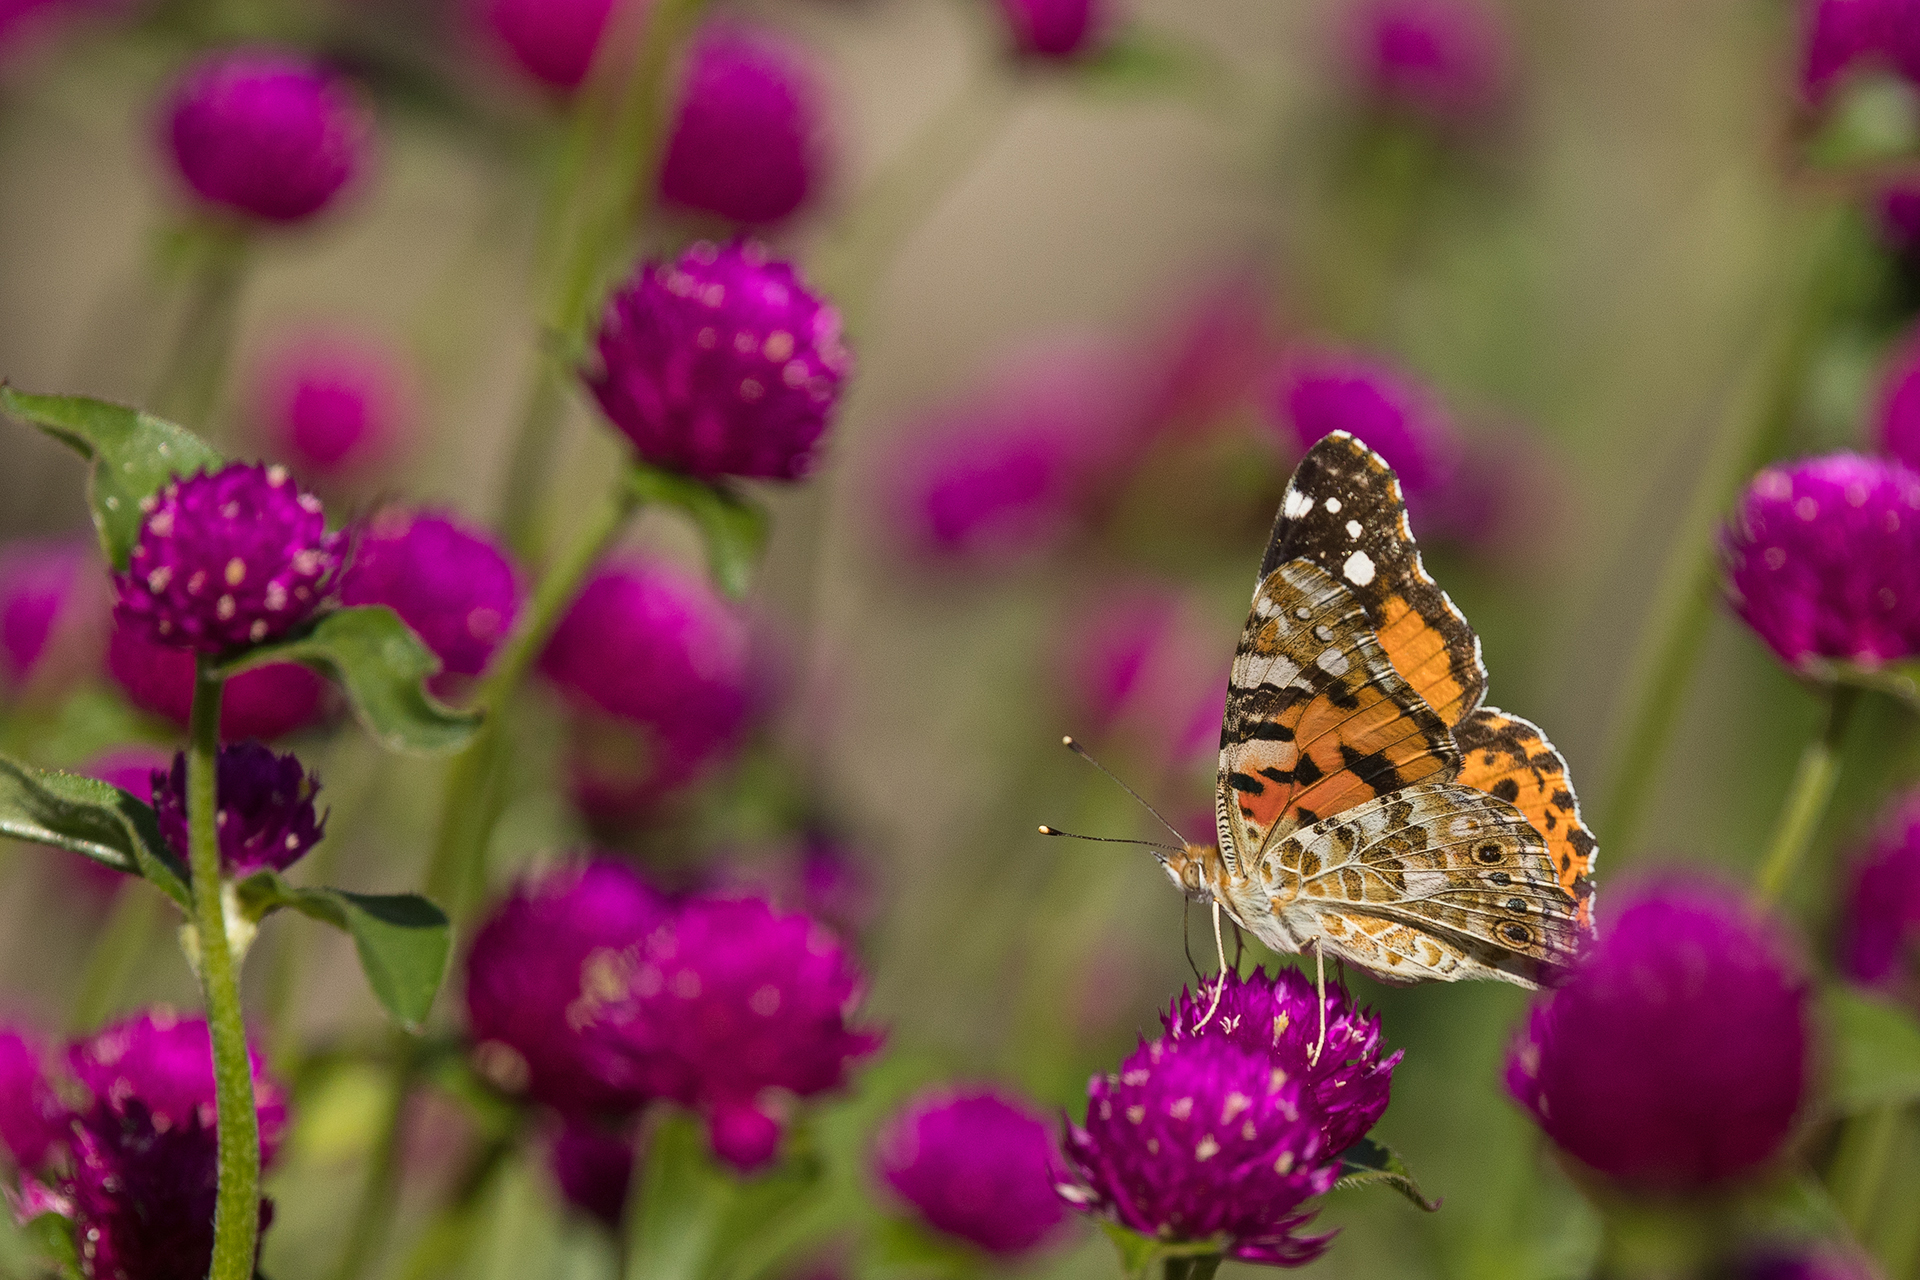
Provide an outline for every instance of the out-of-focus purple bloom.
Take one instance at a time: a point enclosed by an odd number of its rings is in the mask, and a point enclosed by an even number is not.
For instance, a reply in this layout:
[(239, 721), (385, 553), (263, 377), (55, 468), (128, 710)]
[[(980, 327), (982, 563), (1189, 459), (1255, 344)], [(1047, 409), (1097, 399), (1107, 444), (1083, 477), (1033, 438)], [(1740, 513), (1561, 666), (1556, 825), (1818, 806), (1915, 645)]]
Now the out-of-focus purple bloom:
[(853, 1065), (879, 1048), (881, 1035), (848, 1024), (865, 986), (852, 955), (831, 932), (805, 915), (780, 913), (762, 898), (698, 898), (684, 903), (670, 925), (649, 935), (627, 980), (626, 999), (611, 1005), (599, 1031), (604, 1042), (669, 1083), (671, 1096), (703, 1112), (716, 1155), (741, 1170), (759, 1167), (775, 1155), (783, 1127), (782, 1098), (803, 1098), (840, 1088)]
[(1284, 360), (1274, 385), (1270, 409), (1276, 423), (1291, 429), (1294, 444), (1303, 452), (1332, 431), (1347, 431), (1382, 456), (1398, 475), (1406, 500), (1417, 516), (1422, 506), (1444, 490), (1452, 479), (1459, 449), (1455, 431), (1432, 393), (1399, 371), (1376, 361), (1333, 352), (1311, 351)]
[(808, 473), (851, 365), (835, 309), (807, 290), (791, 263), (769, 260), (762, 246), (747, 240), (722, 247), (698, 243), (673, 264), (650, 259), (607, 303), (596, 342), (597, 363), (586, 379), (607, 416), (647, 462), (705, 479), (733, 476), (795, 481)]
[(1171, 588), (1145, 583), (1103, 592), (1092, 608), (1069, 622), (1058, 654), (1063, 686), (1072, 694), (1075, 710), (1089, 718), (1089, 732), (1121, 736), (1168, 769), (1182, 769), (1202, 764), (1216, 756), (1228, 674), (1218, 658), (1225, 642), (1191, 616), (1181, 596)]
[(328, 535), (320, 500), (300, 490), (284, 468), (232, 462), (218, 471), (174, 480), (152, 498), (126, 573), (118, 578), (117, 622), (141, 630), (158, 645), (222, 654), (281, 637), (311, 616), (335, 587), (346, 543), (340, 534)]
[(745, 224), (762, 225), (782, 221), (801, 209), (820, 189), (828, 160), (822, 85), (802, 51), (774, 35), (723, 22), (701, 33), (689, 50), (684, 86), (660, 174), (661, 194), (670, 203)]
[(1912, 76), (1920, 46), (1912, 27), (1915, 14), (1911, 0), (1802, 0), (1803, 54), (1801, 80), (1804, 97), (1812, 104), (1822, 104), (1846, 75), (1862, 65), (1871, 64)]
[(614, 0), (481, 0), (481, 15), (485, 24), (517, 64), (532, 77), (558, 90), (572, 91), (584, 83), (614, 7)]
[[(273, 663), (241, 673), (224, 683), (220, 729), (223, 741), (276, 738), (314, 722), (325, 710), (328, 687), (322, 677), (298, 663)], [(135, 706), (185, 727), (189, 721), (194, 682), (194, 659), (191, 651), (159, 646), (131, 627), (116, 628), (108, 650), (108, 670)]]
[(1458, 124), (1485, 114), (1500, 102), (1506, 85), (1509, 59), (1505, 32), (1494, 11), (1473, 0), (1361, 0), (1349, 17), (1347, 44), (1349, 63), (1362, 91), (1378, 104), (1447, 124)]
[(1106, 33), (1113, 20), (1110, 0), (998, 0), (1016, 48), (1025, 55), (1050, 60), (1069, 59), (1093, 48)]
[(1877, 829), (1865, 853), (1851, 866), (1841, 925), (1839, 968), (1853, 982), (1909, 996), (1920, 995), (1920, 794), (1909, 794), (1891, 808)]
[(1878, 229), (1884, 242), (1897, 252), (1911, 252), (1920, 242), (1920, 185), (1909, 183), (1894, 183), (1881, 190), (1876, 203)]
[(1920, 341), (1909, 340), (1898, 347), (1881, 378), (1875, 415), (1875, 437), (1880, 449), (1912, 470), (1920, 471)]
[[(71, 1044), (67, 1054), (67, 1069), (99, 1105), (119, 1114), (137, 1102), (161, 1128), (180, 1128), (197, 1121), (211, 1133), (216, 1122), (216, 1097), (207, 1024), (203, 1018), (180, 1018), (165, 1010), (143, 1013)], [(263, 1163), (271, 1163), (287, 1127), (286, 1091), (268, 1074), (257, 1051), (250, 1048)]]
[(263, 358), (252, 380), (251, 413), (261, 442), (269, 454), (288, 463), (301, 476), (317, 480), (335, 480), (365, 472), (390, 458), (401, 446), (415, 412), (409, 374), (396, 353), (358, 334), (316, 331), (285, 340)]
[(95, 667), (104, 646), (109, 597), (97, 553), (87, 544), (75, 541), (23, 540), (0, 547), (0, 685), (10, 697), (54, 698)]
[(1835, 1249), (1801, 1246), (1773, 1249), (1741, 1259), (1730, 1271), (1731, 1280), (1876, 1280), (1876, 1273), (1868, 1262)]
[[(291, 753), (282, 755), (255, 741), (221, 746), (216, 763), (217, 827), (222, 863), (227, 874), (239, 879), (262, 869), (285, 870), (318, 843), (324, 833), (325, 817), (317, 816), (314, 801), (320, 785)], [(153, 774), (152, 797), (160, 832), (183, 861), (188, 860), (187, 769), (185, 753), (176, 754), (169, 772)]]
[(1066, 1211), (1053, 1185), (1054, 1145), (1050, 1124), (1026, 1102), (991, 1089), (956, 1092), (943, 1088), (921, 1092), (881, 1130), (876, 1146), (876, 1167), (881, 1176), (934, 1227), (1005, 1258), (1022, 1254), (1043, 1243), (1060, 1226)]
[(521, 590), (512, 561), (487, 533), (441, 512), (388, 509), (371, 520), (340, 588), (343, 605), (386, 605), (392, 608), (441, 660), (445, 676), (472, 676), (481, 673), (517, 618)]
[(1708, 1192), (1756, 1172), (1781, 1152), (1805, 1103), (1809, 1074), (1809, 984), (1775, 923), (1754, 914), (1732, 890), (1701, 883), (1672, 881), (1644, 887), (1620, 910), (1565, 986), (1537, 1002), (1510, 1052), (1506, 1072), (1507, 1089), (1567, 1154), (1630, 1189), (1661, 1194)]
[(212, 55), (192, 65), (174, 88), (167, 109), (167, 131), (173, 159), (183, 179), (203, 200), (233, 212), (281, 224), (305, 219), (324, 209), (366, 162), (372, 124), (345, 84), (326, 70), (297, 56), (273, 49), (249, 48)]
[(623, 997), (625, 977), (643, 940), (669, 918), (668, 904), (631, 867), (599, 858), (559, 867), (519, 884), (475, 934), (467, 966), (466, 1000), (469, 1026), (483, 1063), (497, 1082), (517, 1088), (564, 1113), (629, 1112), (660, 1090), (644, 1065), (606, 1048), (587, 1030), (604, 1006)]
[(559, 624), (540, 659), (540, 668), (585, 717), (582, 732), (591, 736), (596, 718), (639, 731), (618, 733), (606, 758), (593, 753), (594, 739), (576, 743), (575, 766), (632, 806), (642, 806), (692, 781), (737, 745), (749, 707), (748, 633), (745, 620), (701, 578), (658, 561), (639, 557), (619, 557), (604, 565), (586, 585)]
[(30, 1172), (40, 1167), (67, 1135), (69, 1112), (52, 1085), (48, 1070), (48, 1046), (37, 1036), (10, 1026), (0, 1026), (0, 1136), (18, 1169)]
[(561, 1193), (570, 1204), (612, 1229), (618, 1227), (624, 1210), (635, 1160), (635, 1145), (630, 1135), (612, 1131), (590, 1121), (568, 1116), (553, 1139), (548, 1164)]
[(1872, 665), (1909, 656), (1920, 649), (1920, 475), (1895, 462), (1843, 453), (1768, 468), (1754, 478), (1720, 538), (1729, 598), (1735, 611), (1791, 668), (1802, 669), (1811, 659), (1839, 659)]
[(1189, 437), (1212, 428), (1248, 402), (1261, 375), (1269, 365), (1274, 348), (1265, 290), (1256, 274), (1243, 270), (1218, 274), (1187, 290), (1184, 299), (1176, 301), (1169, 323), (1145, 343), (1141, 357), (1152, 372), (1147, 384), (1147, 417), (1157, 430)]

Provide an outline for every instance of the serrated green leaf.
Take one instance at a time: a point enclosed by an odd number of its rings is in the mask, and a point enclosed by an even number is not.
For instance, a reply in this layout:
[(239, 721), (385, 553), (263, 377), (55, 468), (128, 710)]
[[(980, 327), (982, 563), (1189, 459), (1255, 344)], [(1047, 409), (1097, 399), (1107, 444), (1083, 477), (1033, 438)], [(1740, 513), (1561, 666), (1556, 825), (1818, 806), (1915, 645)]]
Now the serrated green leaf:
[(1839, 1114), (1852, 1114), (1885, 1105), (1920, 1099), (1920, 1025), (1905, 1009), (1842, 986), (1833, 986), (1822, 992), (1821, 1004), (1830, 1032), (1834, 1057), (1829, 1102)]
[(129, 794), (96, 779), (68, 773), (38, 769), (0, 755), (0, 835), (56, 847), (85, 856), (117, 870), (147, 878), (186, 910), (190, 904), (186, 869), (161, 836), (152, 809)]
[(207, 443), (186, 429), (129, 407), (85, 397), (31, 395), (0, 383), (0, 407), (46, 432), (90, 460), (89, 499), (103, 551), (114, 569), (124, 571), (143, 519), (141, 504), (174, 477), (220, 466), (225, 459)]
[(629, 486), (642, 503), (674, 507), (688, 516), (702, 533), (712, 578), (724, 593), (736, 599), (747, 595), (769, 537), (769, 521), (764, 509), (730, 488), (638, 462), (629, 471)]
[(458, 749), (468, 742), (481, 720), (480, 713), (450, 709), (429, 695), (423, 682), (440, 671), (440, 662), (413, 631), (387, 606), (364, 606), (331, 611), (283, 640), (252, 649), (221, 667), (218, 674), (226, 678), (276, 662), (300, 662), (341, 685), (366, 729), (389, 750), (433, 754)]
[(290, 909), (340, 929), (351, 936), (370, 989), (397, 1022), (410, 1031), (425, 1022), (446, 970), (451, 948), (451, 926), (444, 912), (420, 895), (363, 895), (335, 889), (295, 887), (271, 870), (253, 874), (237, 886), (242, 911), (254, 922), (277, 909)]
[(1425, 1211), (1432, 1212), (1440, 1208), (1439, 1201), (1429, 1201), (1421, 1192), (1402, 1158), (1390, 1148), (1371, 1139), (1363, 1138), (1345, 1151), (1340, 1157), (1341, 1175), (1335, 1185), (1336, 1190), (1381, 1185), (1391, 1188)]

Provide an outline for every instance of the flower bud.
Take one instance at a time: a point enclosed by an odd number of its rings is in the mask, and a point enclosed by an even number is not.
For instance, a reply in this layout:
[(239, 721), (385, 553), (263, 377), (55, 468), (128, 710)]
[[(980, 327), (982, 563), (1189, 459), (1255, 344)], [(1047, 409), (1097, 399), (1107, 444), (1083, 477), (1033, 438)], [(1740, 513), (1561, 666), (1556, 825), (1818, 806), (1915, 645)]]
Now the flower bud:
[(408, 373), (394, 352), (354, 335), (317, 333), (290, 340), (268, 353), (256, 371), (251, 396), (253, 426), (266, 453), (289, 464), (297, 474), (317, 481), (338, 480), (362, 474), (391, 458), (402, 445), (414, 414)]
[(1361, 90), (1376, 104), (1444, 124), (1457, 124), (1485, 114), (1499, 102), (1505, 88), (1508, 57), (1505, 35), (1494, 12), (1475, 0), (1365, 0), (1352, 11), (1347, 39), (1349, 66)]
[(1111, 0), (998, 0), (1016, 50), (1025, 55), (1044, 60), (1066, 60), (1092, 50), (1105, 35), (1112, 24)]
[[(216, 763), (216, 828), (224, 873), (238, 879), (263, 869), (284, 871), (308, 852), (324, 835), (325, 818), (316, 816), (314, 800), (320, 784), (292, 754), (279, 755), (257, 742), (248, 741), (220, 747)], [(186, 756), (177, 753), (168, 772), (153, 774), (152, 795), (160, 832), (183, 862), (189, 860)]]
[(522, 70), (539, 81), (562, 91), (576, 90), (585, 80), (614, 8), (614, 0), (482, 0), (481, 16), (495, 38)]

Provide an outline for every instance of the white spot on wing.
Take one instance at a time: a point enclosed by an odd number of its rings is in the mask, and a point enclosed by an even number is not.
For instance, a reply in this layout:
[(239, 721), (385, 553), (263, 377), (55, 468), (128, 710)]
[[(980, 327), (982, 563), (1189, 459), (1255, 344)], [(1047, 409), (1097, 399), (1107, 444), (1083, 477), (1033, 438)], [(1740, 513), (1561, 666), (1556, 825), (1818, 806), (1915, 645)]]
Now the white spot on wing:
[(1350, 538), (1356, 538), (1360, 537), (1363, 530), (1362, 525), (1356, 520), (1349, 520), (1346, 524), (1345, 528)]
[(1359, 586), (1369, 585), (1375, 575), (1375, 565), (1365, 551), (1355, 551), (1347, 560), (1343, 567), (1343, 574), (1351, 582)]
[(1327, 512), (1333, 514), (1337, 514), (1342, 510), (1342, 505), (1339, 499), (1330, 497), (1325, 500), (1324, 507)]
[(1284, 496), (1283, 509), (1286, 518), (1297, 519), (1303, 516), (1312, 509), (1312, 500), (1296, 489), (1290, 487)]

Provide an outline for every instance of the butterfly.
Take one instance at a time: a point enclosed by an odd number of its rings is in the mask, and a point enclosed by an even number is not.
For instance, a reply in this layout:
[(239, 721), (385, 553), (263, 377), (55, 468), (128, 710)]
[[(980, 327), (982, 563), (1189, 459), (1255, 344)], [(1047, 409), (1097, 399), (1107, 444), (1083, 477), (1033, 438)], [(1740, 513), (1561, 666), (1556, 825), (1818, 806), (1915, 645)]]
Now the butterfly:
[(1348, 433), (1334, 432), (1311, 447), (1286, 489), (1231, 671), (1216, 791), (1217, 845), (1192, 844), (1161, 858), (1168, 875), (1192, 898), (1213, 903), (1274, 950), (1337, 958), (1389, 983), (1492, 978), (1531, 987), (1553, 983), (1569, 966), (1590, 927), (1597, 842), (1582, 821), (1566, 763), (1537, 726), (1482, 704), (1488, 684), (1477, 635), (1422, 564), (1398, 480), (1385, 461)]

